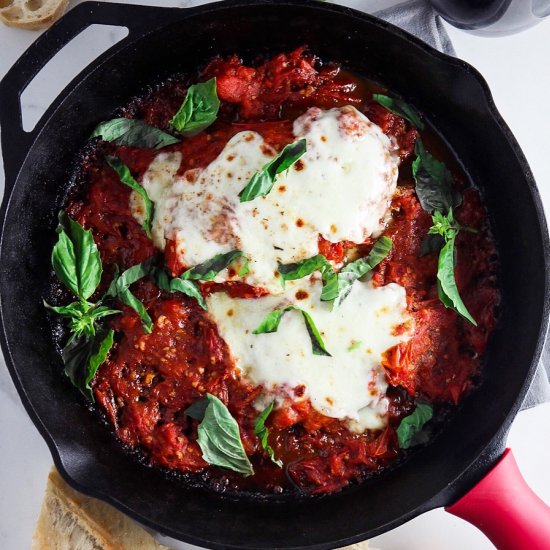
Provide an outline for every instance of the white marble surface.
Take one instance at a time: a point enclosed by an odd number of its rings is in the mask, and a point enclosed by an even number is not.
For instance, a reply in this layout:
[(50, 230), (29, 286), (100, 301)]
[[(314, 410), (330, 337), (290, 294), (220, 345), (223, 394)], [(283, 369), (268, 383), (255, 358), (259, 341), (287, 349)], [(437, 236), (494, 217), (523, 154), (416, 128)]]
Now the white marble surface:
[[(538, 182), (547, 210), (550, 210), (550, 103), (547, 98), (550, 87), (550, 71), (548, 63), (550, 52), (550, 21), (545, 21), (537, 27), (519, 35), (497, 39), (480, 38), (449, 28), (458, 55), (478, 68), (488, 81), (498, 107), (522, 146)], [(44, 487), (51, 460), (47, 447), (26, 415), (2, 361), (0, 367), (0, 550), (28, 550), (41, 502)], [(489, 549), (493, 547), (475, 528), (440, 510), (435, 510), (375, 539), (373, 546), (386, 550), (461, 550), (468, 547), (478, 550)], [(526, 479), (542, 498), (550, 503), (550, 442), (548, 427), (550, 419), (550, 403), (518, 414), (513, 426), (509, 442)], [(37, 86), (24, 96), (26, 126), (30, 128), (66, 82), (81, 70), (99, 51), (98, 40), (88, 34), (72, 45), (60, 60), (47, 68)], [(36, 37), (36, 33), (0, 27), (0, 78)], [(181, 0), (143, 1), (134, 3), (185, 7), (196, 2)], [(101, 36), (106, 46), (113, 43), (119, 31), (109, 28)], [(395, 4), (397, 0), (373, 0), (369, 6), (384, 7)], [(360, 8), (366, 5), (365, 0), (349, 0), (341, 3)], [(3, 173), (0, 182), (3, 190)], [(191, 548), (182, 544), (180, 548)]]

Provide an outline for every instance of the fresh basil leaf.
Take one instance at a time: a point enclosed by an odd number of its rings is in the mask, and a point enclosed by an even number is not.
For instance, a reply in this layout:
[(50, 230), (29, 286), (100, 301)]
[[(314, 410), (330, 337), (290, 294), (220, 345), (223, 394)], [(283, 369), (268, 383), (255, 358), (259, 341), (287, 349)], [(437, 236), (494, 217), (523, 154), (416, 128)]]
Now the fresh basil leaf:
[(320, 297), (321, 301), (332, 301), (336, 299), (338, 295), (339, 291), (338, 275), (333, 269), (331, 264), (327, 260), (327, 263), (321, 271), (322, 280), (323, 284), (322, 292)]
[(247, 275), (250, 271), (250, 263), (248, 258), (245, 258), (245, 262), (244, 263), (240, 269), (238, 273), (239, 278), (240, 277), (243, 277)]
[(127, 305), (133, 309), (139, 316), (143, 326), (144, 331), (148, 334), (152, 333), (153, 324), (151, 318), (142, 302), (133, 295), (130, 290), (126, 288), (118, 292), (118, 299), (123, 303)]
[(455, 237), (451, 237), (447, 242), (440, 252), (438, 264), (438, 270), (437, 274), (438, 284), (438, 294), (440, 299), (445, 306), (454, 310), (474, 325), (478, 325), (467, 309), (461, 298), (456, 284), (454, 272), (455, 264)]
[(91, 137), (100, 137), (103, 141), (112, 142), (120, 146), (128, 146), (142, 148), (159, 149), (179, 142), (179, 139), (155, 127), (151, 126), (142, 120), (129, 119), (122, 117), (100, 123), (95, 129)]
[(181, 275), (181, 279), (188, 280), (212, 281), (218, 273), (229, 266), (235, 260), (243, 256), (243, 251), (235, 250), (227, 253), (218, 254), (212, 258), (202, 263), (187, 270)]
[(338, 295), (338, 282), (337, 275), (329, 261), (323, 255), (319, 254), (300, 262), (288, 264), (279, 264), (278, 270), (281, 275), (281, 284), (284, 289), (287, 280), (296, 280), (305, 277), (318, 270), (321, 272), (323, 287), (321, 297), (321, 301), (331, 301)]
[(247, 476), (253, 475), (254, 471), (244, 449), (240, 436), (239, 426), (224, 403), (212, 394), (208, 393), (203, 401), (206, 401), (206, 405), (193, 405), (186, 410), (186, 414), (201, 420), (198, 429), (198, 443), (202, 451), (202, 457), (209, 464), (232, 470)]
[(447, 216), (438, 211), (434, 212), (432, 218), (433, 224), (428, 233), (434, 235), (439, 235), (443, 238), (445, 242), (456, 237), (461, 228), (460, 224), (454, 220), (453, 208), (449, 209)]
[(279, 264), (279, 272), (281, 275), (281, 284), (284, 289), (286, 281), (294, 281), (310, 275), (315, 271), (320, 271), (323, 284), (323, 289), (321, 293), (321, 299), (323, 302), (334, 300), (338, 294), (338, 277), (331, 264), (321, 253), (317, 255), (297, 263), (287, 264)]
[(100, 365), (105, 361), (109, 351), (113, 344), (114, 330), (100, 331), (94, 336), (90, 336), (82, 335), (69, 341), (62, 351), (62, 356), (65, 368), (63, 369), (75, 387), (76, 387), (89, 399), (93, 402), (94, 396), (89, 384), (95, 375)]
[(145, 208), (145, 213), (144, 220), (142, 224), (143, 229), (149, 238), (152, 236), (151, 229), (154, 213), (154, 204), (150, 199), (145, 188), (134, 179), (128, 167), (124, 164), (115, 156), (107, 156), (106, 159), (109, 165), (118, 175), (121, 182), (129, 187), (140, 195), (143, 200)]
[(159, 269), (157, 268), (152, 271), (150, 275), (153, 281), (159, 289), (163, 290), (167, 292), (171, 292), (170, 285), (170, 277), (167, 272), (163, 269)]
[(391, 238), (382, 235), (376, 242), (366, 258), (361, 258), (344, 266), (338, 274), (338, 294), (334, 301), (334, 307), (339, 306), (351, 291), (352, 286), (355, 281), (365, 275), (376, 267), (381, 261), (385, 259), (391, 250), (393, 244)]
[(318, 270), (322, 270), (326, 266), (327, 262), (330, 265), (327, 259), (323, 255), (319, 254), (310, 258), (309, 258), (296, 263), (284, 264), (279, 264), (278, 269), (281, 276), (281, 283), (284, 289), (284, 283), (289, 280), (295, 280), (303, 278)]
[(268, 441), (269, 431), (265, 424), (266, 421), (273, 409), (274, 403), (272, 402), (263, 410), (257, 418), (254, 425), (254, 433), (259, 439), (263, 448), (268, 454), (272, 462), (281, 468), (283, 467), (282, 461), (276, 459), (273, 448), (269, 445)]
[(437, 211), (444, 213), (448, 212), (451, 208), (456, 209), (462, 202), (462, 198), (459, 192), (454, 186), (452, 175), (446, 167), (444, 163), (434, 158), (425, 148), (421, 140), (417, 140), (415, 147), (415, 152), (417, 156), (412, 165), (414, 178), (416, 183), (416, 192), (423, 209), (430, 213)]
[(189, 86), (184, 102), (169, 123), (177, 130), (185, 136), (191, 136), (196, 134), (208, 127), (216, 120), (220, 104), (217, 92), (216, 79), (212, 78), (206, 82)]
[(73, 302), (65, 306), (50, 306), (47, 302), (43, 301), (43, 305), (47, 308), (64, 317), (75, 318), (79, 318), (83, 316), (82, 302)]
[(207, 310), (207, 306), (204, 297), (203, 297), (199, 287), (195, 282), (178, 278), (173, 278), (170, 283), (170, 292), (180, 292), (192, 298), (195, 298), (201, 307), (205, 310)]
[(51, 306), (44, 301), (43, 303), (45, 307), (64, 317), (71, 319), (70, 325), (71, 335), (69, 342), (82, 335), (89, 336), (94, 336), (96, 332), (96, 325), (91, 313), (95, 305), (85, 301), (74, 302), (65, 306)]
[(277, 309), (271, 312), (267, 315), (253, 332), (253, 334), (257, 334), (272, 333), (277, 331), (281, 320), (284, 314), (288, 311), (299, 309), (292, 306), (288, 306), (281, 309)]
[(206, 302), (197, 283), (193, 281), (180, 279), (176, 277), (171, 279), (165, 270), (155, 269), (151, 274), (152, 279), (161, 290), (172, 293), (179, 292), (196, 299), (200, 306), (205, 310), (207, 310)]
[(207, 408), (209, 404), (209, 401), (206, 397), (197, 401), (190, 406), (185, 410), (185, 414), (201, 422), (204, 418)]
[(283, 316), (286, 312), (294, 310), (300, 312), (303, 318), (311, 341), (313, 354), (317, 355), (330, 356), (331, 355), (326, 348), (323, 340), (312, 318), (306, 311), (291, 305), (284, 308), (275, 310), (271, 312), (265, 317), (257, 328), (253, 332), (253, 334), (273, 333), (277, 331), (281, 320)]
[(424, 130), (424, 125), (416, 109), (415, 109), (402, 100), (397, 98), (392, 98), (382, 94), (373, 94), (373, 99), (391, 112), (407, 120), (419, 130)]
[(147, 276), (152, 272), (153, 268), (154, 258), (152, 257), (139, 264), (137, 264), (127, 269), (121, 274), (114, 279), (109, 288), (108, 295), (115, 296), (122, 288), (129, 288), (130, 285)]
[(151, 273), (154, 257), (149, 259), (126, 270), (112, 281), (106, 295), (112, 297), (117, 297), (123, 303), (135, 310), (139, 315), (146, 333), (151, 334), (153, 325), (152, 321), (143, 304), (133, 295), (129, 289), (130, 285)]
[(437, 234), (429, 234), (421, 241), (420, 250), (420, 258), (431, 253), (439, 252), (445, 243), (444, 239), (441, 235)]
[(362, 343), (361, 341), (352, 341), (352, 342), (348, 347), (347, 351), (352, 352), (350, 351), (354, 351), (360, 348)]
[(313, 354), (318, 355), (327, 356), (331, 357), (331, 355), (326, 348), (323, 340), (320, 333), (317, 328), (313, 320), (309, 314), (305, 311), (301, 310), (302, 315), (305, 321), (306, 327), (312, 344), (312, 348)]
[(108, 316), (115, 314), (121, 313), (120, 310), (112, 309), (105, 306), (98, 306), (89, 311), (90, 317), (95, 320)]
[(432, 217), (433, 224), (429, 230), (429, 235), (440, 235), (445, 241), (445, 242), (452, 238), (455, 238), (460, 231), (465, 231), (471, 233), (479, 233), (476, 229), (469, 227), (462, 226), (455, 219), (452, 207), (445, 216), (441, 212), (435, 211)]
[(96, 373), (100, 365), (104, 363), (108, 354), (112, 347), (114, 342), (114, 330), (110, 329), (104, 337), (99, 339), (99, 344), (97, 349), (89, 359), (89, 366), (87, 370), (86, 383), (86, 388), (90, 389), (89, 385)]
[(53, 268), (59, 280), (81, 300), (86, 300), (93, 294), (100, 282), (102, 273), (102, 265), (99, 252), (93, 238), (91, 230), (86, 230), (79, 224), (67, 216), (62, 210), (59, 214), (58, 240), (53, 249), (51, 259)]
[(406, 449), (410, 447), (413, 440), (413, 437), (421, 431), (426, 423), (432, 419), (433, 415), (433, 409), (431, 405), (427, 404), (418, 404), (413, 413), (403, 418), (400, 423), (397, 429), (398, 442), (401, 449)]
[(280, 153), (272, 160), (268, 163), (264, 165), (260, 171), (256, 172), (249, 182), (239, 194), (240, 202), (247, 202), (268, 194), (271, 190), (276, 180), (276, 176), (289, 168), (306, 152), (306, 139), (301, 139), (293, 143), (286, 145)]

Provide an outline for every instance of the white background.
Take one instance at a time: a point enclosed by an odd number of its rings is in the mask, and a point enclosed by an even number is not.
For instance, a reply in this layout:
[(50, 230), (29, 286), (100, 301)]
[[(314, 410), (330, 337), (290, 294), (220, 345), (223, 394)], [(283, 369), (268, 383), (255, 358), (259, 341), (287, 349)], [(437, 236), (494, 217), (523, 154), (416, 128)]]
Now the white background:
[[(480, 38), (448, 27), (457, 54), (480, 70), (490, 85), (497, 106), (521, 145), (537, 180), (547, 211), (550, 211), (550, 19), (521, 34), (503, 38)], [(34, 525), (38, 515), (51, 458), (44, 442), (26, 415), (3, 363), (0, 358), (0, 550), (21, 550), (29, 548)], [(472, 526), (440, 510), (434, 510), (391, 532), (376, 538), (372, 545), (383, 550), (462, 550), (466, 548), (481, 550), (492, 548), (491, 544)], [(514, 423), (509, 440), (525, 478), (546, 502), (550, 502), (550, 439), (549, 435), (550, 403), (520, 413)], [(118, 35), (116, 30), (104, 29), (99, 35), (87, 34), (68, 48), (69, 52), (43, 72), (37, 86), (26, 94), (23, 101), (27, 126), (38, 119), (44, 109), (68, 81), (102, 50), (100, 44), (106, 46), (113, 43)], [(10, 29), (0, 25), (0, 78), (38, 35), (33, 32)], [(378, 8), (395, 4), (396, 0), (349, 0), (343, 3), (358, 8)], [(184, 7), (197, 2), (164, 0), (155, 2), (139, 1), (135, 3)], [(474, 143), (483, 144), (482, 135)], [(191, 547), (179, 544), (182, 549)], [(3, 175), (0, 180), (3, 190)]]

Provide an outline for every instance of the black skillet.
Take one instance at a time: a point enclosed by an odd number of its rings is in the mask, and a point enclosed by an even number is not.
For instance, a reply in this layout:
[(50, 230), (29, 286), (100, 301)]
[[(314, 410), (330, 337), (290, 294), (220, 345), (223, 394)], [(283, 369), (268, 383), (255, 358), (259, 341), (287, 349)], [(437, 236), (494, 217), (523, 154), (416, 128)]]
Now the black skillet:
[[(481, 480), (503, 454), (507, 431), (525, 396), (541, 351), (549, 318), (549, 239), (538, 190), (521, 150), (495, 108), (485, 81), (470, 65), (440, 53), (392, 25), (347, 8), (314, 1), (229, 1), (188, 9), (168, 9), (94, 2), (81, 3), (35, 42), (0, 83), (0, 116), (7, 188), (0, 214), (3, 222), (0, 253), (1, 343), (8, 367), (28, 413), (47, 442), (59, 471), (73, 487), (106, 501), (154, 529), (189, 542), (213, 548), (331, 548), (373, 537), (433, 508), (452, 504)], [(500, 257), (502, 304), (499, 323), (490, 343), (481, 386), (465, 399), (443, 432), (425, 447), (417, 450), (401, 466), (340, 493), (321, 498), (281, 500), (226, 497), (170, 479), (128, 456), (60, 374), (60, 358), (55, 350), (42, 302), (50, 270), (49, 257), (53, 243), (56, 214), (60, 207), (73, 160), (98, 120), (104, 120), (145, 86), (178, 71), (192, 71), (214, 55), (237, 53), (249, 59), (258, 54), (288, 50), (307, 43), (321, 58), (338, 61), (351, 70), (382, 83), (418, 107), (454, 150), (470, 178), (481, 188), (490, 215)], [(52, 56), (82, 30), (94, 23), (127, 26), (130, 35), (98, 58), (67, 86), (30, 134), (22, 131), (19, 94)], [(503, 548), (518, 533), (531, 537), (527, 513), (513, 520), (502, 519), (507, 507), (536, 509), (536, 497), (522, 489), (517, 496), (464, 510), (458, 505), (452, 510), (480, 524), (488, 521), (474, 510), (494, 509), (492, 536)], [(531, 540), (530, 548), (550, 548), (550, 519), (538, 516), (540, 538)], [(499, 467), (470, 496), (485, 498), (483, 488), (510, 474)], [(510, 456), (499, 463), (511, 468)]]

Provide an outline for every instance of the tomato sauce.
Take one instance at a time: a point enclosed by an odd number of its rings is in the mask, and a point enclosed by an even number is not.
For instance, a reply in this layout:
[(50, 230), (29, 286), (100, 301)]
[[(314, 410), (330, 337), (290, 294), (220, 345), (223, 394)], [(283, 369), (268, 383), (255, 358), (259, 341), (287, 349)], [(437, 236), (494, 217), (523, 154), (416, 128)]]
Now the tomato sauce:
[[(374, 284), (398, 283), (406, 288), (408, 308), (416, 325), (413, 339), (387, 351), (382, 361), (389, 380), (389, 424), (383, 431), (354, 434), (341, 421), (318, 414), (307, 400), (273, 411), (266, 424), (270, 430), (269, 443), (284, 464), (283, 470), (271, 463), (253, 430), (258, 412), (252, 404), (262, 390), (243, 378), (233, 364), (229, 349), (206, 313), (190, 297), (160, 291), (151, 281), (144, 279), (134, 284), (131, 291), (143, 302), (155, 324), (151, 334), (145, 334), (137, 313), (119, 303), (122, 313), (109, 322), (116, 332), (116, 345), (92, 382), (96, 403), (124, 446), (138, 451), (152, 465), (185, 474), (220, 491), (237, 491), (329, 493), (383, 469), (400, 455), (395, 429), (401, 419), (413, 410), (415, 396), (441, 406), (456, 404), (473, 385), (488, 338), (494, 326), (499, 296), (496, 284), (496, 255), (486, 214), (477, 189), (464, 187), (462, 173), (455, 173), (456, 184), (463, 194), (463, 204), (455, 213), (460, 224), (476, 229), (478, 233), (461, 233), (457, 240), (457, 282), (462, 298), (478, 324), (476, 328), (439, 302), (436, 286), (437, 254), (420, 255), (420, 245), (432, 223), (430, 215), (421, 208), (410, 175), (411, 158), (419, 132), (407, 122), (369, 99), (380, 87), (330, 64), (324, 64), (301, 48), (289, 54), (281, 54), (255, 67), (244, 66), (237, 57), (215, 58), (194, 80), (176, 76), (124, 108), (121, 113), (164, 129), (184, 98), (188, 84), (216, 76), (221, 106), (219, 118), (208, 130), (165, 149), (182, 152), (181, 171), (204, 167), (215, 159), (232, 135), (247, 129), (258, 132), (277, 150), (293, 140), (292, 120), (311, 106), (326, 108), (353, 104), (397, 142), (402, 163), (397, 191), (391, 205), (391, 219), (384, 233), (393, 239), (392, 253), (374, 270)], [(84, 151), (76, 185), (67, 205), (68, 213), (93, 232), (105, 268), (101, 290), (111, 281), (116, 264), (122, 270), (156, 255), (162, 257), (174, 276), (184, 269), (169, 242), (165, 252), (157, 251), (129, 210), (130, 191), (104, 161), (105, 154), (116, 154), (139, 182), (156, 152), (98, 142)], [(221, 399), (239, 424), (243, 444), (257, 474), (248, 478), (207, 465), (197, 442), (197, 422), (184, 414), (185, 409), (209, 392)], [(319, 236), (319, 253), (340, 263), (350, 255), (366, 255), (374, 243), (330, 243)], [(221, 292), (252, 299), (265, 294), (265, 290), (235, 282), (202, 284), (202, 293)], [(422, 133), (430, 143), (442, 143), (430, 129)]]

